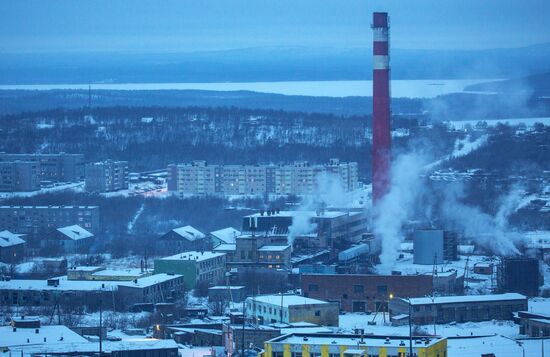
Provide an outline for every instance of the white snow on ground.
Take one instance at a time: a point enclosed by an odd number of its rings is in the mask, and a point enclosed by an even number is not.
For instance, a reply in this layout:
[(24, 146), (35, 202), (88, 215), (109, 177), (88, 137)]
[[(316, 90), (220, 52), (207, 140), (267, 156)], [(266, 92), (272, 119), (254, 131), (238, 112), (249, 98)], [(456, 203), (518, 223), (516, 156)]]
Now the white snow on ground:
[(471, 141), (470, 135), (468, 135), (463, 139), (456, 139), (454, 144), (454, 148), (452, 153), (444, 157), (425, 166), (424, 165), (424, 170), (428, 171), (451, 159), (461, 157), (467, 155), (472, 152), (480, 148), (487, 143), (488, 135), (483, 135), (476, 139), (477, 140)]
[(522, 118), (500, 119), (480, 119), (476, 120), (454, 121), (449, 121), (448, 123), (450, 127), (459, 130), (465, 130), (467, 125), (475, 128), (476, 125), (481, 122), (481, 123), (485, 122), (489, 126), (495, 126), (498, 124), (506, 124), (514, 126), (522, 124), (528, 127), (532, 127), (536, 123), (541, 123), (545, 125), (550, 125), (550, 117), (540, 117), (536, 118)]
[(145, 205), (143, 202), (130, 222), (128, 222), (127, 229), (127, 233), (131, 234), (136, 223), (143, 211), (145, 207)]

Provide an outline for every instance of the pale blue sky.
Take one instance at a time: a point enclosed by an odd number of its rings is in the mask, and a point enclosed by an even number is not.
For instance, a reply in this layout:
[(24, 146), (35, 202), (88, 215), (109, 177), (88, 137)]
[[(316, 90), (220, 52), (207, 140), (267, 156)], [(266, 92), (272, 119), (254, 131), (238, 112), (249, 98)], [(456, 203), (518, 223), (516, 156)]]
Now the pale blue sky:
[(522, 46), (550, 41), (550, 0), (379, 0), (373, 1), (343, 0), (93, 0), (1, 0), (0, 5), (0, 52), (85, 51), (129, 51), (146, 52), (215, 50), (233, 48), (272, 46), (338, 47), (344, 48), (369, 46), (372, 36), (369, 28), (372, 11), (389, 11), (391, 19), (393, 47), (398, 48), (443, 49), (472, 49)]

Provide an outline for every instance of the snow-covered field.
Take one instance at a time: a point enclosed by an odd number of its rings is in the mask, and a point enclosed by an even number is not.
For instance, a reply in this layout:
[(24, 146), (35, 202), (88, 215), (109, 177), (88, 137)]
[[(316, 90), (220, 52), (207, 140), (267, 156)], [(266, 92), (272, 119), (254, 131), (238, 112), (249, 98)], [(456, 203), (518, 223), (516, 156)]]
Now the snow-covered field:
[(550, 117), (537, 117), (535, 118), (520, 118), (498, 119), (478, 119), (474, 120), (454, 121), (450, 121), (448, 122), (451, 127), (457, 130), (464, 130), (468, 126), (475, 127), (478, 123), (483, 122), (487, 123), (488, 126), (494, 126), (498, 124), (506, 124), (514, 126), (522, 124), (528, 127), (532, 127), (535, 123), (541, 123), (547, 126), (550, 126)]
[[(372, 96), (372, 80), (354, 80), (348, 81), (342, 80), (340, 81), (297, 81), (263, 82), (185, 83), (104, 83), (93, 84), (92, 89), (113, 90), (202, 90), (225, 91), (237, 91), (241, 90), (276, 94), (310, 96), (342, 97), (353, 96)], [(431, 80), (391, 80), (392, 97), (431, 98), (450, 93), (462, 92), (464, 88), (469, 85), (491, 81), (490, 79), (435, 79)], [(88, 90), (88, 84), (41, 84), (37, 85), (1, 85), (0, 90), (12, 90), (16, 89), (25, 90), (73, 89)]]

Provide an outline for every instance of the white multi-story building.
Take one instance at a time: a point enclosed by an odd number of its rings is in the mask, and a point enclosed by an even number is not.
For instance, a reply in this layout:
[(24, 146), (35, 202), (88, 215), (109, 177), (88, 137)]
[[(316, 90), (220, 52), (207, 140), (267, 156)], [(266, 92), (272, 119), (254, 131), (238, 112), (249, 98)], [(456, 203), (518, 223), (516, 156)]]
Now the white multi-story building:
[(330, 175), (340, 181), (345, 191), (351, 191), (358, 188), (358, 175), (357, 162), (341, 162), (337, 159), (331, 159), (328, 164), (320, 165), (311, 165), (307, 162), (297, 162), (287, 165), (209, 165), (204, 161), (195, 161), (185, 164), (168, 166), (168, 190), (177, 192), (182, 195), (189, 194), (226, 195), (275, 194), (279, 195), (300, 194), (310, 194), (318, 188), (319, 179), (321, 175)]

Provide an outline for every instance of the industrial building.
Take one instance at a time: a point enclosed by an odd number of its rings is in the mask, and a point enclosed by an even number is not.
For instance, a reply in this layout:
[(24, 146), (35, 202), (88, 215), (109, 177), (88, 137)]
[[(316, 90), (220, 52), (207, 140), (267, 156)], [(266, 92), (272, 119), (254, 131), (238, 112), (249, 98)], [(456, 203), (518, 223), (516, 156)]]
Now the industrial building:
[(108, 192), (128, 189), (128, 161), (119, 161), (107, 160), (102, 162), (90, 163), (85, 166), (85, 190), (88, 192), (95, 192), (99, 193), (104, 192)]
[(241, 195), (245, 194), (252, 195), (275, 194), (279, 195), (300, 194), (308, 194), (314, 192), (317, 188), (319, 175), (333, 175), (339, 179), (345, 191), (352, 191), (359, 188), (357, 162), (345, 163), (336, 159), (331, 159), (328, 164), (320, 165), (312, 165), (307, 162), (298, 162), (288, 165), (210, 165), (203, 161), (194, 161), (188, 164), (168, 165), (168, 190), (177, 192), (182, 195), (189, 194), (230, 195)]
[(47, 233), (60, 227), (74, 225), (78, 225), (90, 232), (95, 233), (99, 232), (99, 216), (100, 214), (98, 206), (0, 206), (0, 227), (18, 234), (37, 235)]
[(25, 192), (34, 191), (40, 189), (40, 181), (38, 165), (36, 162), (24, 161), (17, 161), (13, 162), (0, 162), (0, 192)]
[(126, 269), (122, 270), (116, 269), (108, 269), (102, 266), (76, 266), (67, 270), (67, 280), (78, 280), (107, 281), (131, 281), (152, 275), (154, 272), (141, 269)]
[(544, 277), (540, 274), (539, 265), (539, 260), (536, 258), (509, 257), (502, 259), (497, 271), (498, 288), (500, 292), (514, 292), (530, 296), (539, 296), (539, 288), (544, 282)]
[(291, 294), (275, 294), (271, 295), (262, 295), (246, 298), (246, 316), (259, 322), (259, 324), (305, 322), (326, 326), (338, 326), (339, 312), (338, 304)]
[(433, 290), (433, 277), (426, 275), (378, 275), (356, 274), (302, 274), (300, 284), (304, 296), (338, 303), (340, 309), (350, 312), (364, 312), (387, 311), (387, 306), (390, 296), (406, 296), (419, 297), (429, 295)]
[(163, 235), (157, 238), (155, 242), (155, 246), (156, 254), (160, 256), (167, 255), (172, 255), (176, 252), (195, 251), (201, 251), (208, 250), (211, 246), (210, 242), (207, 238), (206, 235), (197, 229), (189, 225), (186, 226), (175, 228)]
[(413, 356), (437, 356), (442, 357), (447, 356), (447, 339), (438, 337), (421, 337), (413, 336), (412, 346), (407, 336), (390, 337), (386, 336), (363, 335), (359, 334), (354, 335), (346, 334), (324, 333), (311, 334), (303, 333), (293, 333), (271, 339), (265, 342), (264, 357), (284, 357), (307, 356), (332, 357), (339, 357), (398, 356), (405, 356), (409, 354), (409, 349), (412, 349)]
[(34, 162), (38, 164), (39, 176), (39, 181), (50, 182), (76, 182), (82, 180), (84, 177), (84, 155), (80, 154), (68, 154), (62, 152), (58, 154), (16, 154), (0, 153), (0, 161), (9, 162), (21, 161), (30, 162)]
[(307, 249), (316, 248), (332, 248), (333, 254), (336, 254), (340, 246), (344, 246), (348, 243), (355, 243), (360, 241), (367, 229), (367, 219), (364, 212), (356, 211), (345, 212), (337, 211), (327, 211), (323, 210), (315, 211), (286, 211), (272, 210), (274, 211), (261, 212), (243, 217), (242, 231), (247, 232), (275, 232), (278, 234), (288, 234), (291, 226), (295, 219), (299, 219), (308, 221), (310, 225), (310, 232), (301, 232), (294, 237), (294, 244), (301, 248)]
[(232, 227), (228, 227), (226, 228), (217, 230), (209, 233), (212, 244), (215, 247), (221, 244), (234, 244), (237, 236), (241, 235), (241, 231), (238, 230)]
[(94, 311), (99, 308), (99, 303), (103, 301), (103, 307), (119, 311), (129, 309), (133, 304), (148, 303), (173, 302), (184, 294), (185, 290), (183, 276), (171, 274), (157, 274), (129, 281), (111, 280), (69, 280), (66, 276), (44, 280), (24, 280), (4, 278), (0, 283), (0, 304), (4, 306), (53, 306), (57, 304), (62, 305), (66, 304), (77, 305), (88, 308)]
[(440, 324), (449, 323), (455, 321), (459, 323), (471, 321), (472, 322), (495, 320), (512, 320), (514, 312), (523, 311), (527, 310), (528, 302), (527, 297), (523, 295), (515, 293), (509, 293), (505, 294), (485, 295), (472, 295), (456, 296), (434, 297), (413, 298), (407, 299), (397, 297), (390, 300), (389, 307), (391, 317), (403, 315), (411, 316), (411, 321), (415, 324), (425, 324), (436, 323)]
[(190, 251), (163, 258), (154, 260), (154, 270), (155, 274), (163, 273), (172, 274), (180, 274), (184, 276), (185, 282), (186, 289), (193, 289), (200, 284), (217, 285), (224, 282), (226, 261), (226, 254), (207, 251), (203, 252), (195, 251)]
[(14, 263), (18, 262), (24, 258), (25, 254), (25, 249), (26, 241), (21, 238), (25, 236), (23, 235), (15, 234), (5, 230), (0, 232), (0, 263)]
[(457, 234), (453, 232), (434, 229), (430, 229), (426, 230), (416, 230), (413, 235), (413, 245), (414, 253), (413, 260), (414, 264), (428, 265), (441, 264), (447, 261), (454, 261), (458, 260), (457, 245)]
[(519, 333), (531, 337), (546, 337), (550, 336), (550, 314), (546, 313), (540, 313), (529, 311), (518, 311), (518, 316), (520, 327)]

